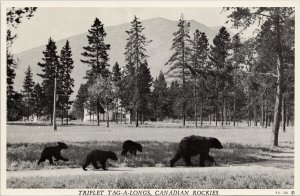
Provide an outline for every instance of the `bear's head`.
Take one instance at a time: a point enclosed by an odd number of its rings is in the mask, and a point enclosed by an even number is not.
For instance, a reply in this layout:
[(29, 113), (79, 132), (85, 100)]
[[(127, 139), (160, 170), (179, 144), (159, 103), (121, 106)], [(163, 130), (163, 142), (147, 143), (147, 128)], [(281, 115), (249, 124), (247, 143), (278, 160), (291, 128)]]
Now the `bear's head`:
[(118, 158), (116, 154), (114, 152), (110, 151), (109, 152), (108, 157), (111, 159), (116, 161), (117, 159), (118, 161)]
[(137, 144), (137, 150), (140, 152), (142, 152), (142, 145), (141, 144)]
[(60, 149), (68, 149), (69, 148), (66, 144), (62, 142), (58, 142), (58, 145)]
[(214, 138), (210, 138), (210, 146), (211, 148), (222, 149), (223, 147), (221, 143), (218, 139)]

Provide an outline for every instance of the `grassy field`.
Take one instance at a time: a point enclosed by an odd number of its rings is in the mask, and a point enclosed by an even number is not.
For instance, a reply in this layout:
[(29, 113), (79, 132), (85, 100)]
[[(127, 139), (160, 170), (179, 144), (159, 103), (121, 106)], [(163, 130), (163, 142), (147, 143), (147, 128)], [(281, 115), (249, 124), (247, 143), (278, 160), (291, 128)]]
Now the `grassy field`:
[[(64, 176), (63, 180), (56, 177), (41, 177), (37, 179), (33, 177), (12, 177), (7, 179), (7, 186), (13, 188), (57, 188), (130, 188), (247, 188), (289, 188), (293, 187), (294, 177), (293, 170), (294, 166), (293, 157), (286, 156), (288, 151), (292, 153), (294, 146), (294, 128), (288, 128), (286, 133), (280, 132), (279, 138), (280, 148), (271, 148), (272, 134), (270, 129), (239, 127), (210, 127), (196, 128), (189, 126), (184, 128), (179, 125), (169, 124), (147, 124), (137, 128), (130, 125), (113, 124), (108, 128), (101, 126), (86, 126), (76, 125), (59, 127), (57, 132), (53, 132), (49, 126), (7, 125), (7, 172), (19, 171), (46, 170), (69, 168), (80, 168), (87, 153), (92, 149), (112, 150), (117, 153), (119, 160), (115, 162), (109, 162), (110, 168), (128, 167), (134, 168), (141, 167), (149, 167), (162, 168), (169, 167), (169, 161), (175, 153), (178, 143), (182, 138), (193, 134), (218, 138), (222, 143), (224, 148), (220, 150), (211, 150), (211, 154), (218, 163), (216, 171), (212, 174), (200, 168), (198, 172), (191, 174), (177, 172), (175, 167), (170, 174), (159, 173), (145, 174), (134, 174), (128, 173), (121, 175), (96, 175), (90, 180), (84, 176)], [(43, 148), (50, 145), (55, 145), (57, 141), (65, 141), (70, 148), (62, 151), (62, 155), (70, 159), (69, 163), (58, 162), (56, 166), (50, 166), (48, 162), (37, 167), (36, 163)], [(120, 156), (122, 143), (127, 139), (139, 141), (143, 146), (143, 152), (134, 158), (130, 154), (125, 158)], [(244, 171), (232, 169), (226, 174), (227, 166), (241, 166), (246, 167)], [(255, 170), (252, 165), (259, 165), (266, 169)], [(191, 159), (195, 165), (199, 162), (198, 156)], [(185, 166), (181, 159), (175, 166)]]
[(112, 173), (102, 172), (85, 175), (75, 175), (69, 176), (65, 175), (57, 177), (52, 176), (48, 177), (38, 176), (40, 177), (25, 177), (19, 178), (13, 177), (7, 180), (7, 186), (11, 188), (94, 188), (104, 188), (108, 189), (115, 188), (136, 189), (134, 188), (147, 189), (149, 188), (160, 189), (166, 188), (171, 189), (179, 188), (200, 189), (280, 189), (285, 189), (294, 188), (293, 170), (286, 170), (255, 167), (244, 168), (240, 167), (235, 168), (229, 167), (215, 169), (211, 168), (194, 169), (192, 172), (171, 172), (166, 173), (162, 172), (142, 173), (122, 173), (122, 175)]

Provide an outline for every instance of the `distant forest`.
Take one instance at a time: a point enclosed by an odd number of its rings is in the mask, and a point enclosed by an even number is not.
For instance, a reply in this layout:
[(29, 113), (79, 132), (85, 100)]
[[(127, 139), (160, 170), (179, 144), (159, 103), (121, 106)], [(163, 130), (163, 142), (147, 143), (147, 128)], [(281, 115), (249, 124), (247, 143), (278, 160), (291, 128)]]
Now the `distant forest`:
[[(236, 126), (237, 122), (246, 121), (249, 126), (258, 126), (267, 127), (272, 126), (274, 135), (274, 146), (278, 145), (278, 132), (281, 125), (284, 131), (286, 126), (293, 125), (294, 121), (295, 31), (295, 9), (286, 7), (252, 8), (222, 8), (228, 15), (228, 21), (241, 32), (231, 37), (226, 27), (221, 27), (218, 33), (210, 43), (205, 33), (198, 30), (190, 33), (190, 24), (182, 14), (179, 20), (176, 31), (171, 35), (173, 39), (170, 49), (172, 53), (165, 65), (169, 68), (166, 73), (160, 72), (159, 77), (153, 78), (150, 74), (147, 51), (147, 47), (152, 41), (145, 36), (143, 24), (139, 18), (135, 16), (131, 22), (131, 26), (126, 32), (128, 36), (124, 47), (125, 65), (120, 65), (116, 61), (113, 65), (108, 64), (110, 45), (105, 42), (106, 33), (102, 23), (97, 17), (88, 30), (87, 45), (82, 46), (81, 61), (89, 67), (85, 77), (87, 83), (81, 84), (75, 100), (70, 100), (76, 78), (70, 77), (75, 64), (72, 58), (72, 49), (68, 40), (62, 49), (58, 51), (54, 40), (50, 37), (43, 52), (43, 59), (38, 64), (43, 72), (38, 74), (42, 79), (41, 84), (34, 82), (30, 65), (25, 73), (25, 77), (22, 92), (14, 91), (14, 83), (16, 64), (14, 56), (10, 51), (11, 46), (16, 38), (10, 29), (17, 28), (19, 24), (32, 17), (38, 8), (33, 7), (11, 8), (7, 12), (7, 121), (13, 121), (20, 120), (25, 117), (36, 116), (52, 122), (54, 113), (68, 124), (69, 119), (82, 120), (85, 107), (90, 115), (97, 115), (98, 126), (100, 119), (99, 114), (109, 111), (113, 111), (115, 117), (106, 121), (120, 121), (118, 113), (129, 113), (136, 126), (147, 121), (162, 121), (168, 119), (181, 119), (184, 126), (187, 121), (194, 121), (195, 126), (202, 126), (204, 121), (210, 125), (221, 126), (229, 125)], [(252, 25), (256, 26), (257, 35), (245, 40), (240, 34)], [(170, 83), (166, 82), (166, 78), (171, 78)]]

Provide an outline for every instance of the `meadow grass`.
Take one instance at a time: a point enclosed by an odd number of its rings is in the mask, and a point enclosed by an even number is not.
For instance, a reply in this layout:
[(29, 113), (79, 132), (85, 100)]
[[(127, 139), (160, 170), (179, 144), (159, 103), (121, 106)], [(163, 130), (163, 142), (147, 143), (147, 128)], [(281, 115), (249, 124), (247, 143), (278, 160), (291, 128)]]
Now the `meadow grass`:
[[(42, 143), (62, 141), (69, 142), (74, 142), (97, 141), (101, 142), (112, 141), (124, 141), (128, 139), (134, 140), (145, 141), (170, 142), (179, 142), (182, 138), (193, 134), (197, 135), (215, 137), (219, 139), (223, 143), (238, 143), (243, 145), (270, 146), (272, 145), (272, 132), (271, 128), (251, 127), (238, 127), (226, 126), (222, 127), (206, 126), (196, 128), (193, 126), (184, 127), (180, 125), (164, 124), (160, 124), (156, 125), (151, 123), (142, 125), (137, 128), (129, 124), (118, 124), (112, 123), (110, 127), (106, 127), (102, 123), (101, 126), (84, 126), (78, 125), (62, 126), (58, 127), (58, 131), (53, 131), (51, 126), (7, 125), (7, 143)], [(286, 132), (279, 132), (279, 143), (281, 146), (294, 143), (294, 129), (290, 126)]]
[[(279, 132), (279, 148), (272, 148), (272, 132), (270, 128), (266, 129), (255, 127), (215, 127), (207, 126), (195, 128), (190, 124), (186, 127), (170, 124), (153, 124), (149, 123), (136, 128), (129, 124), (113, 124), (108, 128), (104, 126), (82, 125), (60, 126), (57, 132), (52, 131), (50, 126), (36, 125), (31, 126), (16, 124), (7, 126), (7, 156), (6, 161), (7, 171), (21, 171), (57, 169), (62, 168), (80, 168), (85, 159), (86, 154), (93, 149), (110, 150), (115, 152), (119, 158), (118, 162), (108, 161), (108, 167), (155, 167), (160, 168), (169, 167), (169, 161), (176, 151), (178, 143), (182, 138), (193, 134), (218, 138), (223, 144), (224, 148), (220, 150), (212, 149), (210, 153), (219, 164), (208, 172), (203, 168), (195, 173), (181, 173), (175, 170), (171, 173), (146, 173), (140, 174), (136, 173), (108, 174), (102, 171), (100, 175), (92, 174), (88, 176), (66, 174), (62, 177), (48, 176), (28, 177), (7, 177), (7, 188), (14, 188), (198, 188), (281, 188), (293, 188), (294, 178), (293, 172), (294, 165), (293, 158), (281, 158), (275, 161), (271, 154), (283, 155), (285, 150), (293, 151), (294, 145), (294, 128), (288, 128), (286, 133)], [(62, 151), (62, 155), (71, 160), (67, 163), (60, 161), (54, 166), (50, 166), (47, 161), (39, 166), (36, 164), (44, 147), (56, 145), (57, 141), (64, 141), (70, 148)], [(143, 146), (143, 152), (134, 157), (130, 155), (121, 158), (122, 143), (128, 139), (139, 141)], [(192, 162), (197, 165), (200, 157), (193, 157)], [(179, 160), (175, 166), (185, 166), (183, 161)], [(260, 165), (263, 169), (256, 170), (252, 165)], [(231, 166), (242, 166), (245, 170), (235, 167), (226, 167)]]
[(273, 170), (255, 171), (246, 169), (242, 170), (226, 169), (221, 171), (219, 170), (215, 171), (211, 170), (207, 171), (203, 170), (193, 173), (180, 172), (176, 173), (145, 173), (141, 174), (137, 173), (125, 173), (121, 175), (113, 174), (105, 174), (105, 172), (100, 172), (97, 174), (71, 176), (49, 177), (30, 177), (16, 178), (14, 177), (7, 179), (7, 187), (10, 188), (86, 188), (99, 188), (110, 189), (114, 188), (119, 189), (149, 189), (147, 188), (162, 189), (166, 188), (171, 189), (179, 188), (182, 189), (186, 188), (193, 189), (275, 189), (288, 189), (294, 187), (294, 176), (292, 170)]
[[(72, 167), (71, 168), (81, 167), (85, 160), (86, 154), (93, 149), (110, 150), (116, 153), (120, 160), (114, 162), (110, 161), (108, 165), (112, 167), (126, 166), (131, 167), (169, 167), (169, 162), (176, 152), (178, 144), (177, 143), (144, 141), (139, 141), (143, 147), (143, 152), (138, 154), (136, 157), (128, 153), (127, 157), (120, 156), (122, 148), (122, 142), (118, 141), (108, 142), (88, 141), (90, 142), (77, 142), (69, 143), (69, 148), (65, 150), (62, 150), (62, 156), (66, 157), (70, 160), (66, 163), (62, 161), (56, 162), (58, 168)], [(264, 147), (260, 147), (230, 143), (223, 144), (224, 148), (220, 150), (212, 149), (210, 153), (215, 159), (219, 166), (226, 165), (259, 163), (260, 162), (266, 161), (271, 158), (267, 155), (272, 149)], [(36, 164), (44, 147), (49, 146), (56, 145), (56, 143), (26, 143), (10, 144), (7, 144), (7, 170), (10, 171), (47, 168), (51, 167), (48, 161), (38, 166)], [(199, 156), (197, 156), (192, 158), (193, 164), (198, 165), (199, 161)], [(185, 165), (182, 159), (175, 164), (179, 166)]]

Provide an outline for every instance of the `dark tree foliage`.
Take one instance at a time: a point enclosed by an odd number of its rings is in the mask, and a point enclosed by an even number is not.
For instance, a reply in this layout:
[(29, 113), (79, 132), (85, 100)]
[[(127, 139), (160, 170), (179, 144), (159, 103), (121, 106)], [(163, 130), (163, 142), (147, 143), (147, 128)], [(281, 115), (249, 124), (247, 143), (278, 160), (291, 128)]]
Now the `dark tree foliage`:
[(153, 117), (156, 121), (157, 120), (163, 121), (166, 116), (170, 116), (170, 112), (169, 111), (170, 109), (169, 104), (170, 104), (169, 100), (170, 98), (172, 99), (174, 98), (168, 97), (169, 90), (167, 86), (167, 81), (166, 83), (165, 77), (162, 71), (160, 71), (159, 75), (155, 80), (153, 83), (152, 100), (152, 105)]
[(38, 83), (36, 84), (35, 85), (32, 94), (32, 99), (33, 103), (32, 106), (32, 110), (33, 114), (35, 114), (37, 118), (41, 117), (43, 114), (44, 109), (45, 105), (43, 102), (45, 101), (45, 96), (44, 98), (43, 90), (42, 86)]
[(141, 115), (140, 117), (142, 124), (146, 118), (150, 115), (150, 105), (151, 93), (152, 77), (150, 71), (150, 67), (149, 69), (147, 61), (143, 61), (145, 62), (141, 64), (138, 70), (138, 74), (137, 78), (138, 82), (138, 91), (139, 96), (138, 103), (139, 108), (138, 109)]
[(122, 76), (121, 69), (118, 63), (119, 62), (116, 62), (113, 67), (112, 70), (112, 82), (114, 83), (115, 91), (115, 99), (114, 103), (115, 117), (115, 121), (118, 122), (118, 113), (120, 104), (121, 90), (121, 84)]
[[(88, 46), (83, 47), (84, 51), (81, 55), (86, 58), (86, 60), (82, 60), (80, 61), (86, 64), (87, 64), (92, 68), (86, 72), (86, 77), (88, 85), (93, 85), (95, 79), (100, 76), (104, 78), (108, 78), (110, 74), (108, 69), (109, 65), (108, 63), (109, 57), (107, 53), (107, 52), (110, 48), (110, 44), (105, 44), (104, 40), (106, 36), (106, 33), (104, 29), (103, 25), (97, 17), (94, 21), (94, 23), (88, 31), (88, 36), (87, 34), (88, 42)], [(99, 127), (100, 121), (99, 116), (101, 108), (100, 99), (100, 97), (95, 97), (91, 98), (89, 103), (92, 108), (93, 106), (97, 108), (97, 123)]]
[(215, 115), (217, 115), (219, 108), (219, 106), (220, 102), (222, 106), (221, 109), (222, 113), (221, 117), (222, 121), (222, 126), (223, 124), (224, 116), (223, 111), (224, 111), (226, 95), (232, 75), (231, 76), (232, 67), (228, 62), (229, 51), (231, 46), (231, 41), (230, 36), (225, 27), (221, 27), (218, 34), (216, 36), (213, 40), (213, 44), (210, 49), (210, 53), (209, 58), (211, 62), (211, 68), (213, 72), (213, 74), (215, 78), (215, 85), (214, 89), (215, 97)]
[(23, 84), (23, 89), (22, 93), (23, 95), (23, 99), (26, 105), (26, 112), (27, 120), (29, 120), (29, 117), (32, 113), (32, 107), (31, 107), (33, 103), (33, 92), (35, 83), (34, 82), (32, 76), (33, 78), (33, 75), (30, 67), (29, 65), (25, 73), (25, 78)]
[(75, 100), (73, 104), (73, 109), (72, 113), (76, 116), (77, 119), (79, 119), (83, 120), (84, 118), (84, 110), (85, 104), (88, 99), (88, 85), (86, 84), (81, 84), (79, 89)]
[[(135, 108), (136, 124), (136, 126), (138, 126), (139, 114), (138, 108), (139, 110), (140, 97), (138, 87), (138, 70), (142, 63), (144, 63), (148, 56), (146, 54), (146, 49), (145, 47), (152, 41), (147, 39), (143, 33), (144, 28), (138, 18), (135, 16), (131, 24), (130, 30), (126, 31), (127, 35), (128, 33), (127, 43), (125, 47), (125, 59), (127, 64), (131, 66), (134, 66), (135, 70), (134, 76), (135, 80), (135, 86), (134, 91), (130, 91), (135, 94), (134, 95), (130, 97), (133, 97), (133, 104)], [(130, 81), (128, 84), (131, 85)]]
[(74, 92), (73, 90), (74, 84), (74, 80), (71, 76), (72, 71), (74, 67), (73, 63), (74, 63), (73, 59), (72, 58), (72, 53), (69, 41), (67, 40), (65, 45), (61, 50), (59, 62), (61, 67), (59, 75), (59, 80), (60, 88), (61, 92), (57, 92), (62, 96), (59, 96), (60, 103), (60, 107), (64, 110), (62, 111), (67, 110), (66, 114), (67, 116), (67, 125), (68, 123), (68, 110), (69, 110), (72, 103), (69, 98), (72, 93)]
[(201, 32), (197, 29), (194, 34), (194, 37), (192, 41), (192, 62), (193, 70), (198, 71), (197, 75), (196, 72), (191, 72), (193, 73), (193, 77), (194, 87), (193, 85), (194, 93), (194, 98), (193, 103), (194, 101), (194, 116), (195, 124), (196, 128), (197, 126), (198, 107), (197, 109), (198, 102), (198, 97), (200, 97), (200, 123), (202, 127), (203, 102), (204, 98), (204, 86), (205, 81), (204, 76), (207, 71), (206, 72), (207, 66), (207, 61), (209, 49), (209, 45), (207, 37), (205, 33)]
[(61, 72), (61, 67), (62, 67), (59, 63), (56, 44), (50, 37), (46, 46), (46, 48), (43, 52), (44, 57), (42, 58), (43, 62), (39, 62), (38, 64), (42, 69), (42, 73), (40, 74), (36, 74), (39, 76), (43, 79), (42, 84), (43, 92), (45, 96), (45, 99), (43, 103), (45, 103), (45, 108), (44, 114), (52, 117), (53, 113), (53, 103), (54, 81), (56, 76), (58, 79), (57, 82), (57, 90), (58, 92), (62, 92), (62, 86), (61, 81), (63, 81), (57, 77), (59, 77)]
[(185, 20), (183, 15), (182, 15), (177, 26), (178, 26), (178, 31), (172, 34), (174, 35), (174, 36), (171, 49), (173, 52), (172, 56), (170, 58), (166, 63), (166, 65), (171, 65), (167, 73), (170, 77), (180, 78), (182, 82), (182, 91), (183, 89), (182, 96), (183, 101), (182, 108), (183, 124), (185, 127), (186, 113), (186, 93), (185, 91), (187, 90), (185, 86), (187, 78), (190, 74), (190, 69), (187, 68), (191, 66), (187, 63), (190, 61), (192, 52), (191, 45), (191, 41), (189, 33), (190, 27), (190, 23)]
[(267, 34), (269, 39), (269, 43), (273, 44), (277, 62), (276, 64), (276, 99), (274, 107), (274, 123), (272, 131), (273, 131), (273, 145), (278, 147), (278, 136), (281, 118), (282, 104), (283, 95), (284, 93), (283, 88), (283, 84), (286, 77), (284, 72), (285, 68), (288, 64), (285, 57), (287, 53), (291, 53), (293, 57), (294, 45), (294, 38), (295, 8), (291, 7), (258, 7), (260, 8), (252, 7), (243, 7), (239, 8), (224, 8), (231, 13), (228, 16), (229, 20), (232, 22), (234, 27), (239, 28), (245, 29), (255, 23), (258, 23), (259, 25), (257, 29), (260, 34)]
[(91, 83), (98, 75), (99, 74), (103, 77), (108, 77), (109, 73), (108, 67), (109, 67), (108, 61), (109, 59), (107, 52), (110, 48), (110, 44), (105, 44), (104, 40), (106, 36), (106, 33), (104, 29), (103, 25), (97, 17), (94, 21), (94, 23), (88, 31), (88, 36), (87, 34), (88, 41), (88, 45), (84, 47), (83, 46), (84, 52), (81, 52), (82, 56), (86, 58), (86, 60), (82, 60), (80, 61), (84, 63), (89, 65), (88, 66), (92, 68), (86, 72), (86, 79), (90, 80), (87, 82)]
[(17, 110), (22, 107), (20, 105), (20, 108), (17, 104), (21, 103), (20, 102), (19, 98), (21, 97), (19, 93), (15, 92), (13, 87), (15, 75), (15, 69), (17, 65), (17, 63), (14, 58), (13, 54), (11, 53), (10, 49), (13, 44), (14, 41), (17, 37), (17, 35), (13, 33), (13, 29), (16, 29), (20, 23), (21, 23), (24, 18), (30, 19), (33, 15), (33, 13), (38, 9), (35, 7), (29, 7), (19, 8), (14, 7), (7, 9), (6, 16), (7, 27), (6, 38), (6, 43), (7, 45), (6, 50), (7, 60), (6, 58), (7, 66), (7, 120), (14, 120), (21, 117), (16, 114), (21, 114), (22, 112)]
[(134, 108), (135, 110), (134, 100), (136, 84), (135, 77), (135, 68), (133, 64), (131, 63), (127, 63), (122, 72), (122, 78), (120, 82), (119, 89), (119, 96), (121, 100), (121, 107), (123, 107), (126, 112), (130, 112), (132, 118), (133, 112)]

